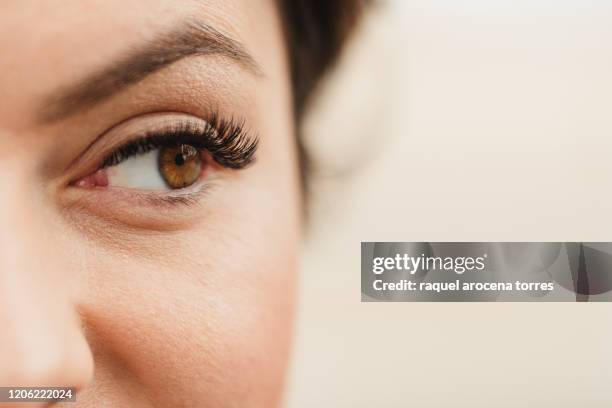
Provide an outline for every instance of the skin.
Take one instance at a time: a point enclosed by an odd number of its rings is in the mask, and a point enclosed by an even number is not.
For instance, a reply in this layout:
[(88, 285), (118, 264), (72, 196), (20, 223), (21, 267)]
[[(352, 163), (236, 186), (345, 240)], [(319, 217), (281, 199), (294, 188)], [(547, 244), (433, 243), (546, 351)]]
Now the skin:
[[(0, 2), (0, 226), (0, 386), (68, 386), (78, 388), (77, 402), (52, 405), (75, 407), (276, 407), (280, 402), (290, 338), (300, 218), (300, 198), (287, 63), (278, 12), (272, 0), (183, 1), (167, 0), (70, 0), (66, 1), (12, 0)], [(206, 191), (187, 205), (173, 205), (147, 200), (131, 189), (75, 187), (74, 182), (92, 173), (103, 156), (121, 140), (133, 136), (122, 130), (146, 125), (153, 111), (158, 119), (177, 112), (202, 119), (213, 107), (226, 117), (240, 118), (260, 139), (255, 164), (243, 170), (229, 170), (213, 164), (205, 173)], [(59, 95), (132, 50), (184, 25), (186, 20), (201, 21), (241, 43), (260, 69), (258, 73), (225, 55), (196, 55), (183, 58), (100, 100), (60, 118), (47, 114)], [(19, 403), (15, 406), (49, 406)]]

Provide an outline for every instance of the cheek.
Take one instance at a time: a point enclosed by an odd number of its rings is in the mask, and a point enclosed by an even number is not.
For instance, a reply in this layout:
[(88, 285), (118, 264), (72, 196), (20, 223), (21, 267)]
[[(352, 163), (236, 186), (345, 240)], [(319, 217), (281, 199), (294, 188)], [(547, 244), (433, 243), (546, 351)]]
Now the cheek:
[[(98, 251), (90, 285), (95, 290), (83, 305), (83, 313), (96, 362), (96, 382), (126, 386), (132, 384), (163, 406), (176, 406), (177, 398), (204, 406), (276, 406), (281, 392), (291, 332), (297, 239), (293, 232), (282, 231), (277, 223), (272, 227), (252, 223), (248, 228), (242, 225), (240, 236), (232, 237), (231, 221), (217, 230), (212, 224), (203, 232), (191, 231), (164, 238), (149, 238), (149, 245), (157, 246), (162, 256), (147, 259), (111, 251), (106, 255)], [(138, 249), (140, 239), (131, 246)]]

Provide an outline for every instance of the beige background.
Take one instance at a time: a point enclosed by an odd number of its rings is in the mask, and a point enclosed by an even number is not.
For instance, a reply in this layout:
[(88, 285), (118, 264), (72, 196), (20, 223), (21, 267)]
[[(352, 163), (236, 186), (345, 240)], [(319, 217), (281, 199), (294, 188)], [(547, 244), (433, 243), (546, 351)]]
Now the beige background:
[(612, 160), (612, 2), (579, 0), (396, 0), (372, 12), (311, 116), (307, 127), (309, 142), (320, 164), (315, 177), (311, 226), (305, 248), (295, 350), (286, 403), (288, 408), (359, 407), (612, 407), (612, 306), (605, 304), (360, 304), (360, 241), (517, 241), (612, 240), (611, 190)]

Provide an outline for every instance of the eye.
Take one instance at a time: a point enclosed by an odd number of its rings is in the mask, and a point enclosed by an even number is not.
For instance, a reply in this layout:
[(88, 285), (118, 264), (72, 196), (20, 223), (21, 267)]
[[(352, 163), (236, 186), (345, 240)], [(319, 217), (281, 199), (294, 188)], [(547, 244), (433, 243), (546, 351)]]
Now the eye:
[(183, 144), (173, 148), (162, 148), (159, 152), (159, 170), (167, 185), (173, 189), (185, 188), (195, 183), (198, 179), (202, 171), (202, 153), (192, 146)]
[(176, 146), (160, 147), (141, 154), (131, 156), (123, 160), (118, 164), (105, 167), (88, 176), (81, 179), (74, 185), (78, 187), (117, 187), (142, 190), (154, 190), (181, 189), (186, 188), (194, 184), (199, 180), (204, 168), (203, 151), (191, 145), (181, 144)]
[(202, 179), (206, 169), (211, 167), (214, 163), (230, 169), (242, 169), (252, 163), (258, 142), (256, 137), (248, 136), (240, 122), (220, 120), (214, 115), (209, 121), (195, 120), (184, 120), (172, 123), (166, 121), (162, 122), (170, 129), (149, 129), (144, 136), (136, 137), (119, 147), (104, 158), (100, 166), (95, 172), (74, 182), (74, 186), (83, 188), (104, 187), (119, 187), (127, 189), (163, 191), (185, 189), (195, 184)]
[(157, 148), (145, 153), (131, 156), (117, 164), (106, 167), (93, 174), (95, 185), (101, 186), (98, 181), (102, 180), (102, 186), (118, 187), (145, 190), (161, 190), (186, 188), (194, 184), (200, 179), (204, 166), (203, 151), (191, 145), (182, 144), (175, 146), (166, 146)]

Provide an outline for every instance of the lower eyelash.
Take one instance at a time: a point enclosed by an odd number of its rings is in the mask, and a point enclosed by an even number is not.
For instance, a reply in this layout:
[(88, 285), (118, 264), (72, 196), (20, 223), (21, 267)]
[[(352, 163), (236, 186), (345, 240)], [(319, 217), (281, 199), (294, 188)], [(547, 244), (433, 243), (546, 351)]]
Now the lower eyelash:
[(137, 191), (129, 189), (115, 189), (114, 193), (117, 199), (123, 203), (130, 203), (129, 206), (143, 206), (156, 208), (189, 207), (200, 205), (203, 197), (207, 195), (219, 185), (214, 178), (196, 186), (192, 186), (186, 189), (161, 192), (149, 191)]
[(163, 147), (175, 147), (182, 144), (189, 145), (201, 150), (206, 150), (215, 161), (224, 167), (232, 169), (242, 169), (253, 163), (259, 140), (257, 136), (251, 136), (246, 132), (244, 122), (233, 119), (227, 120), (222, 119), (216, 114), (212, 114), (203, 126), (200, 122), (189, 120), (182, 120), (172, 124), (167, 130), (150, 132), (137, 139), (128, 142), (106, 157), (99, 168), (115, 166), (132, 156), (143, 154), (155, 149)]
[(201, 201), (201, 197), (209, 192), (213, 185), (208, 183), (199, 186), (196, 190), (174, 194), (165, 194), (161, 195), (151, 194), (143, 194), (142, 199), (147, 205), (156, 207), (167, 206), (184, 206), (188, 207), (198, 205)]

